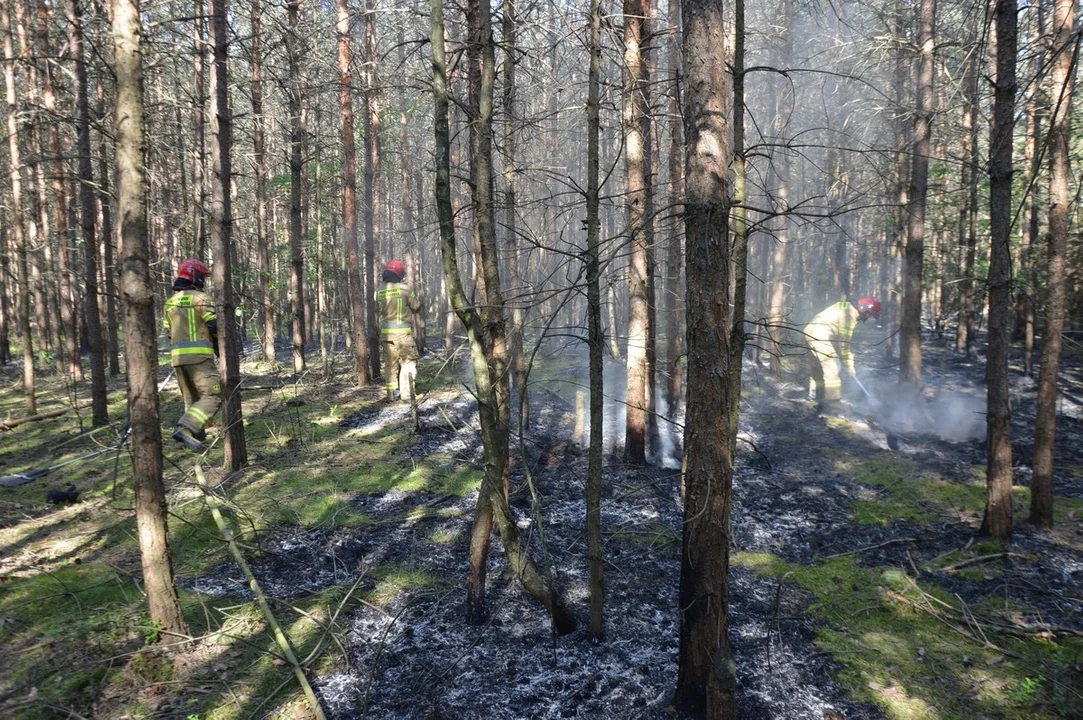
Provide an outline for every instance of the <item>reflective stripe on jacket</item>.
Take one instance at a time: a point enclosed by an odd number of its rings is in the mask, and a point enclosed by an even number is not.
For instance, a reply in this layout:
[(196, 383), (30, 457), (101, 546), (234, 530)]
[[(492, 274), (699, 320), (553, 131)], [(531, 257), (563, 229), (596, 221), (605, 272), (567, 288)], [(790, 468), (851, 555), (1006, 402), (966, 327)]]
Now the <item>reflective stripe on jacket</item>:
[(208, 326), (209, 322), (215, 321), (216, 317), (209, 297), (204, 292), (196, 290), (179, 290), (166, 301), (163, 324), (170, 333), (171, 345), (171, 365), (176, 366), (199, 363), (215, 355), (215, 339)]
[(405, 283), (386, 283), (376, 293), (375, 297), (377, 305), (377, 309), (381, 316), (381, 334), (386, 335), (393, 335), (412, 332), (412, 320), (411, 313), (417, 313), (421, 306), (416, 297)]
[(847, 363), (852, 365), (852, 357), (850, 347), (852, 337), (859, 321), (860, 315), (857, 309), (851, 303), (843, 301), (834, 304), (817, 314), (805, 329), (806, 339), (808, 343), (817, 342), (837, 345), (840, 359)]

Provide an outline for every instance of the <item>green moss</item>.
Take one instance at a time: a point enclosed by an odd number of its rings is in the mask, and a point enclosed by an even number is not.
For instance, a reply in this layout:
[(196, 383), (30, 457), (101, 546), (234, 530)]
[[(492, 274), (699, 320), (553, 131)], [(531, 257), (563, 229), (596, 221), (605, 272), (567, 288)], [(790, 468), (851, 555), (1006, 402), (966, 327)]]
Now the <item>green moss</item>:
[[(890, 719), (968, 720), (975, 717), (1002, 718), (1050, 718), (1062, 715), (1081, 689), (1078, 677), (1071, 681), (1066, 670), (1083, 655), (1083, 641), (1071, 638), (1061, 642), (993, 636), (1005, 653), (966, 633), (968, 624), (960, 621), (961, 633), (935, 615), (947, 616), (941, 603), (958, 606), (959, 600), (933, 584), (916, 581), (899, 568), (863, 568), (853, 556), (833, 559), (818, 567), (790, 564), (773, 555), (736, 553), (732, 564), (779, 578), (783, 595), (787, 585), (794, 584), (813, 595), (808, 611), (827, 626), (817, 634), (816, 644), (844, 667), (840, 679), (855, 698), (879, 705)], [(1035, 681), (1045, 673), (1062, 673), (1058, 683)], [(981, 613), (983, 607), (969, 609)]]

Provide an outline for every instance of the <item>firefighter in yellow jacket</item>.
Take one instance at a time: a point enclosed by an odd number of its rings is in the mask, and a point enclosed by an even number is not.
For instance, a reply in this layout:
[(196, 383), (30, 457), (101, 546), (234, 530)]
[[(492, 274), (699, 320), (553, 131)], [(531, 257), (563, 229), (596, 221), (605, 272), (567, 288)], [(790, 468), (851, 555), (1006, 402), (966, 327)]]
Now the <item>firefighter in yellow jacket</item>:
[(198, 259), (187, 259), (179, 266), (173, 286), (174, 293), (165, 303), (164, 324), (170, 334), (171, 346), (171, 360), (185, 404), (185, 412), (178, 421), (172, 436), (192, 450), (199, 452), (204, 451), (205, 428), (220, 406), (220, 377), (216, 362), (217, 348), (217, 324), (212, 300), (203, 291), (205, 280), (211, 271)]
[(413, 317), (420, 309), (420, 303), (414, 294), (404, 282), (405, 267), (401, 260), (393, 259), (386, 265), (382, 275), (383, 286), (375, 293), (376, 305), (381, 317), (381, 338), (386, 360), (385, 380), (388, 400), (392, 400), (396, 390), (400, 390), (400, 396), (403, 401), (412, 401), (411, 393), (416, 372), (417, 349), (413, 336)]
[(842, 379), (840, 375), (840, 360), (843, 371), (851, 378), (855, 375), (854, 361), (851, 349), (851, 340), (857, 325), (871, 317), (878, 318), (882, 309), (881, 301), (874, 297), (863, 297), (857, 301), (856, 307), (848, 301), (835, 303), (817, 314), (804, 330), (805, 340), (809, 349), (809, 369), (810, 373), (809, 396), (820, 403), (821, 409), (833, 409), (841, 400)]

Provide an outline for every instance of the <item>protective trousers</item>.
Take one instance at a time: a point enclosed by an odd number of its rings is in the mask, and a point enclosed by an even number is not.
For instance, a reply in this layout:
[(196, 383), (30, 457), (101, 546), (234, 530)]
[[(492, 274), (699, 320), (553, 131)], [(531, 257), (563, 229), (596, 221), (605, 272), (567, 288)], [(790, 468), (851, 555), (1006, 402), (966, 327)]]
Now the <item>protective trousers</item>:
[(383, 339), (387, 363), (385, 376), (387, 393), (390, 398), (396, 389), (401, 389), (400, 396), (405, 400), (409, 400), (414, 377), (416, 377), (416, 362), (418, 354), (412, 333), (408, 331), (403, 333), (384, 334)]
[(178, 421), (178, 425), (184, 426), (195, 434), (201, 433), (219, 408), (221, 389), (219, 372), (213, 357), (195, 364), (176, 366), (178, 383), (184, 400), (186, 411)]
[(810, 374), (809, 393), (809, 398), (819, 401), (836, 401), (841, 399), (841, 380), (837, 355), (833, 344), (829, 341), (809, 338), (808, 342), (809, 350), (809, 370)]

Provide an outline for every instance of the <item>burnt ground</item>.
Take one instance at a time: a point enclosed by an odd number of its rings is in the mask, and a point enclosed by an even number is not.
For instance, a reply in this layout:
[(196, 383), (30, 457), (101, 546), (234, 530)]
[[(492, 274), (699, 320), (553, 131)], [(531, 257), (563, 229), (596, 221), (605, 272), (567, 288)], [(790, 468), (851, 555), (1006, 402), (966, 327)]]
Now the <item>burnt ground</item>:
[[(513, 471), (513, 506), (536, 558), (543, 558), (580, 618), (580, 628), (566, 637), (553, 636), (546, 613), (510, 579), (498, 539), (489, 554), (489, 624), (473, 628), (462, 621), (469, 527), (476, 497), (393, 491), (380, 495), (358, 494), (352, 502), (376, 521), (364, 528), (281, 532), (263, 543), (268, 552), (253, 567), (269, 595), (286, 598), (356, 581), (358, 574), (390, 563), (426, 579), (382, 604), (361, 604), (354, 610), (343, 640), (348, 659), (335, 671), (318, 679), (318, 692), (335, 718), (667, 718), (677, 673), (677, 608), (681, 515), (678, 472), (669, 468), (622, 466), (613, 447), (607, 457), (602, 513), (606, 546), (606, 642), (594, 643), (586, 632), (587, 568), (584, 530), (585, 452), (571, 440), (575, 406), (555, 393), (535, 393), (527, 456), (541, 504), (545, 543), (540, 543), (521, 461)], [(808, 566), (831, 556), (852, 553), (865, 565), (919, 569), (932, 560), (970, 545), (980, 519), (961, 515), (954, 522), (855, 524), (851, 503), (878, 491), (860, 484), (838, 461), (840, 456), (864, 458), (887, 452), (885, 427), (901, 440), (896, 455), (959, 482), (973, 481), (973, 467), (984, 463), (985, 447), (971, 426), (982, 391), (983, 364), (930, 348), (925, 397), (892, 398), (895, 369), (870, 370), (864, 377), (882, 405), (848, 402), (841, 424), (818, 416), (796, 382), (777, 382), (751, 366), (747, 369), (733, 507), (734, 551), (770, 554)], [(881, 718), (881, 708), (851, 700), (837, 679), (839, 668), (814, 642), (822, 624), (808, 611), (812, 595), (776, 578), (734, 566), (731, 575), (731, 637), (738, 662), (740, 718)], [(1000, 574), (985, 580), (935, 572), (935, 581), (971, 605), (991, 597), (1019, 600), (1047, 624), (1083, 631), (1083, 552), (1049, 534), (1022, 525), (1005, 549), (1027, 560), (1007, 559)], [(454, 400), (421, 404), (422, 435), (401, 454), (404, 467), (419, 457), (440, 457), (450, 468), (481, 462), (476, 410), (467, 393)], [(1083, 466), (1083, 407), (1071, 397), (1081, 383), (1080, 367), (1068, 367), (1058, 446), (1061, 466)], [(1034, 403), (1033, 385), (1015, 376), (1013, 418), (1018, 484), (1028, 484)], [(226, 563), (191, 585), (210, 594), (246, 594), (238, 571)], [(343, 427), (371, 429), (408, 423), (407, 408), (394, 404), (346, 420)], [(1081, 476), (1061, 473), (1056, 480), (1057, 495), (1083, 499)], [(361, 587), (374, 588), (377, 579), (365, 576)]]

